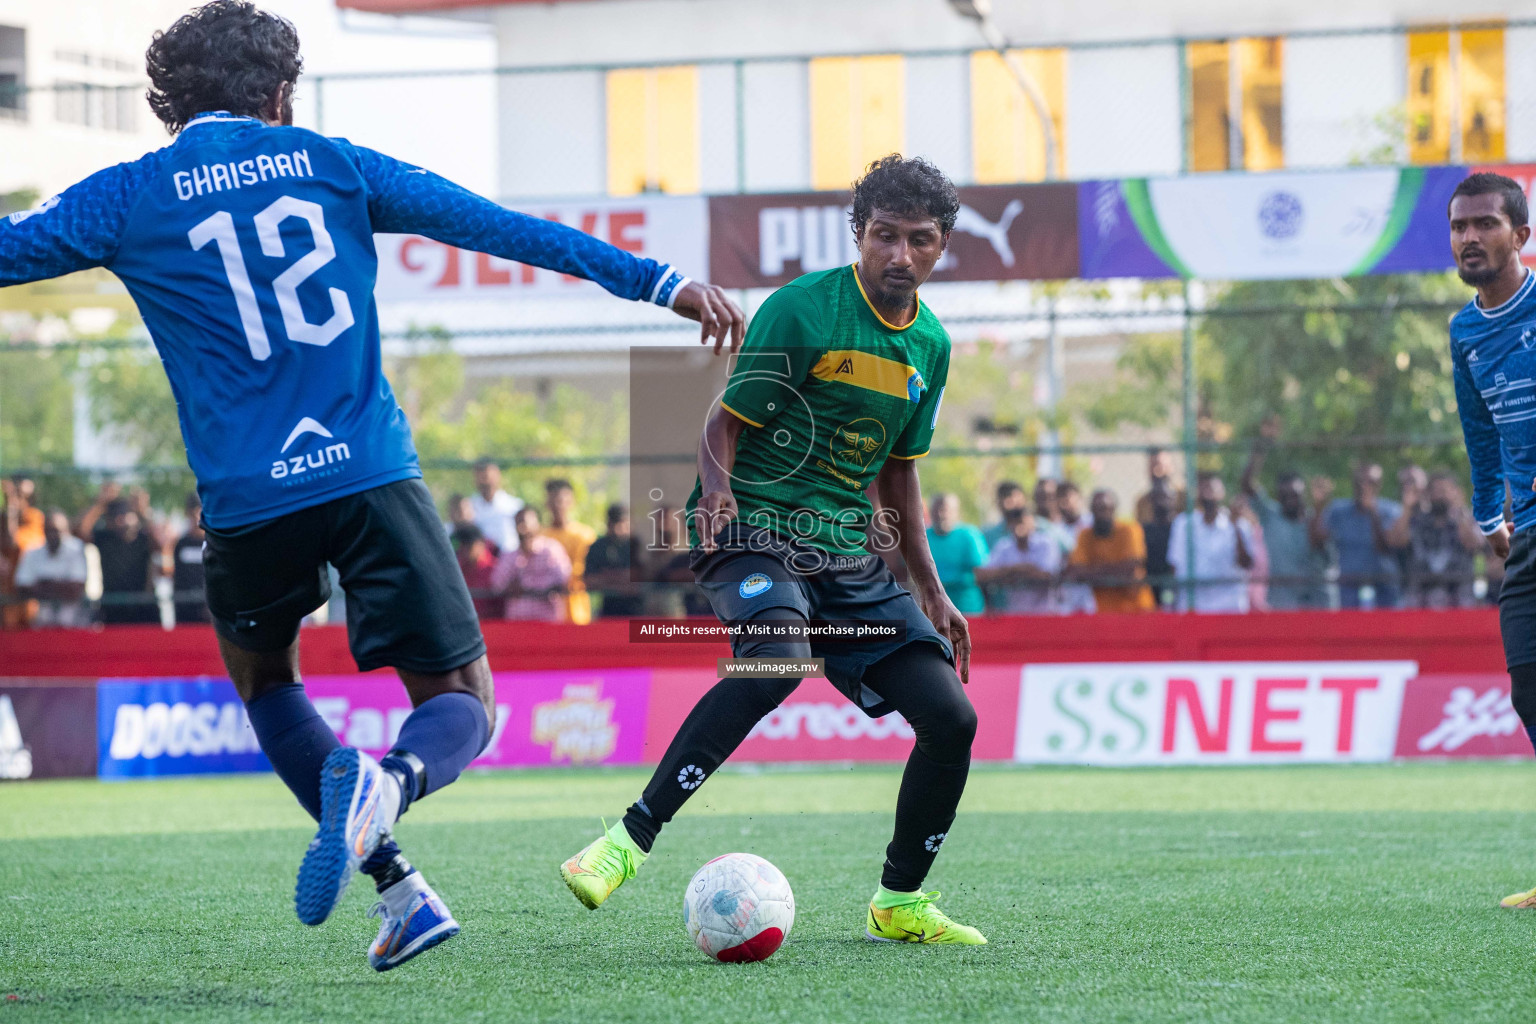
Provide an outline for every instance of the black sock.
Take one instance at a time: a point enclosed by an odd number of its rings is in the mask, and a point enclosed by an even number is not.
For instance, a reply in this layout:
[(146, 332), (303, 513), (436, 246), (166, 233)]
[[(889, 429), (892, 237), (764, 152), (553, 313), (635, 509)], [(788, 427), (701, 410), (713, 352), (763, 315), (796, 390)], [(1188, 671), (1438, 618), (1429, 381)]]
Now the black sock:
[(967, 782), (969, 763), (942, 765), (935, 762), (915, 747), (907, 762), (898, 797), (893, 838), (888, 846), (880, 884), (894, 892), (912, 892), (920, 889), (956, 816), (956, 809)]
[(368, 865), (364, 865), (364, 871), (372, 877), (376, 886), (376, 891), (380, 893), (404, 878), (417, 871), (401, 854), (397, 853), (381, 865), (370, 869)]
[(912, 727), (918, 738), (905, 768), (898, 797), (893, 837), (887, 849), (881, 884), (891, 891), (910, 892), (919, 890), (949, 832), (968, 777), (971, 744), (976, 730), (976, 715), (955, 672), (937, 644), (916, 640), (871, 666), (863, 677), (866, 685), (892, 703)]
[[(692, 709), (669, 746), (641, 798), (626, 813), (624, 821), (631, 836), (647, 853), (662, 825), (670, 821), (683, 804), (732, 753), (761, 718), (779, 705), (796, 687), (800, 680), (736, 678), (720, 680)], [(780, 655), (760, 654), (752, 656), (775, 657)]]

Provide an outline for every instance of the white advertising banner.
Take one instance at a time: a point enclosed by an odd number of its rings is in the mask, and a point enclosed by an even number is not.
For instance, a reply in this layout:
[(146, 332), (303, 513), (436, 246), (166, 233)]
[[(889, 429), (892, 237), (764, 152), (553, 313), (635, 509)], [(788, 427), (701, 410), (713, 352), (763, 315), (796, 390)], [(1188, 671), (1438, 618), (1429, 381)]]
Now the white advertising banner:
[[(557, 297), (562, 296), (590, 297), (598, 286), (575, 277), (456, 248), (420, 236), (380, 234), (374, 238), (379, 265), (376, 293), (379, 303), (503, 298), (515, 296)], [(639, 196), (517, 205), (523, 213), (575, 227), (633, 254), (670, 264), (692, 277), (703, 277), (708, 267), (707, 201), (703, 196), (681, 197)]]
[(1397, 206), (1400, 176), (1396, 168), (1324, 174), (1194, 176), (1152, 180), (1147, 184), (1156, 222), (1173, 253), (1197, 277), (1241, 279), (1319, 277), (1365, 272), (1374, 260), (1368, 259), (1387, 233)]
[(1375, 762), (1393, 758), (1406, 681), (1417, 675), (1417, 663), (1409, 661), (1045, 664), (1024, 666), (1014, 756), (1016, 762), (1109, 765), (1240, 763)]

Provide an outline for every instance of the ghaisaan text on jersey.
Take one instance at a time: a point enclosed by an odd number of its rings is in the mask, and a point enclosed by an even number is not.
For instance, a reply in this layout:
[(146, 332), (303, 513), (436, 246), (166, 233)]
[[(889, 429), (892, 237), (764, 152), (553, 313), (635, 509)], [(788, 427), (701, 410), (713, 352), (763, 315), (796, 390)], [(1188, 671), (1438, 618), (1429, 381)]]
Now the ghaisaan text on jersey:
[(206, 164), (194, 168), (190, 171), (178, 171), (172, 176), (178, 198), (187, 201), (201, 195), (247, 187), (282, 178), (306, 178), (314, 176), (307, 150), (297, 150), (290, 153), (264, 154), (238, 162)]

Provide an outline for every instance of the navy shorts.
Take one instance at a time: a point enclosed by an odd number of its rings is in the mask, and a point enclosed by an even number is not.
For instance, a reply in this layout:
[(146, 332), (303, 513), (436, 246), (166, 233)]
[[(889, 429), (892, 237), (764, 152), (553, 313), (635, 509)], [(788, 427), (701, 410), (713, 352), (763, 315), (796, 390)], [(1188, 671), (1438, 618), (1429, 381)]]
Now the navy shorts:
[[(745, 622), (772, 608), (790, 608), (809, 620), (848, 622), (895, 622), (905, 627), (892, 639), (848, 641), (812, 639), (810, 656), (825, 659), (827, 680), (872, 718), (894, 711), (886, 699), (863, 683), (864, 670), (907, 644), (926, 641), (938, 644), (952, 665), (955, 657), (949, 640), (940, 635), (908, 590), (901, 585), (881, 558), (872, 554), (859, 557), (835, 556), (772, 532), (738, 523), (731, 523), (717, 536), (717, 550), (707, 554), (696, 546), (690, 553), (690, 567), (720, 622), (729, 625)], [(739, 653), (740, 644), (748, 641), (733, 639), (733, 652)]]
[(1505, 567), (1505, 578), (1498, 595), (1501, 634), (1508, 668), (1536, 662), (1536, 545), (1533, 541), (1533, 531), (1529, 530), (1517, 534), (1511, 539), (1510, 554)]
[(416, 478), (360, 492), (263, 522), (230, 530), (205, 529), (206, 598), (218, 635), (239, 648), (256, 652), (282, 651), (295, 642), (303, 618), (330, 599), (328, 564), (334, 565), (345, 593), (349, 644), (360, 671), (389, 667), (425, 674), (442, 674), (477, 660), (486, 650), (471, 598), (426, 486)]

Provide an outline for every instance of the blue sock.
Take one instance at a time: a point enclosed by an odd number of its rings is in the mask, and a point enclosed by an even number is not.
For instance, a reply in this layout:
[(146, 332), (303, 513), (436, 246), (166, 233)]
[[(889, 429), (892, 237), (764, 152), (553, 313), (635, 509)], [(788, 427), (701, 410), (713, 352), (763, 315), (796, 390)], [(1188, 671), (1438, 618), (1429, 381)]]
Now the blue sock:
[(490, 724), (481, 700), (468, 694), (453, 692), (436, 696), (420, 704), (405, 721), (393, 748), (381, 764), (407, 780), (406, 792), (407, 804), (449, 785), (484, 749), (490, 737)]
[[(342, 744), (310, 702), (301, 684), (293, 683), (269, 690), (247, 704), (247, 714), (261, 747), (280, 779), (285, 783), (308, 813), (317, 820), (321, 809), (320, 772), (326, 756)], [(372, 874), (390, 864), (400, 852), (394, 840), (385, 841), (363, 866), (364, 872)]]

